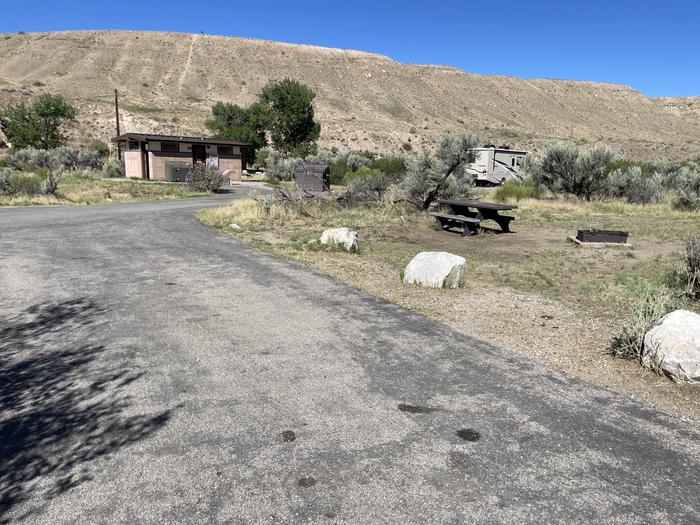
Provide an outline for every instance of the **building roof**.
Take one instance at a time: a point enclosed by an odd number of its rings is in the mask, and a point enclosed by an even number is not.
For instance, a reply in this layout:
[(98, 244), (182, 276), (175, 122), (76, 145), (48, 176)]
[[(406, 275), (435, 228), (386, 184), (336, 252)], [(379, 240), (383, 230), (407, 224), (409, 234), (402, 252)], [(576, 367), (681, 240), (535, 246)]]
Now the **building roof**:
[(229, 140), (203, 137), (177, 136), (153, 134), (130, 133), (126, 133), (111, 139), (112, 142), (118, 142), (131, 140), (140, 141), (148, 140), (169, 142), (188, 143), (198, 143), (216, 145), (245, 146), (250, 146), (250, 143), (234, 140)]

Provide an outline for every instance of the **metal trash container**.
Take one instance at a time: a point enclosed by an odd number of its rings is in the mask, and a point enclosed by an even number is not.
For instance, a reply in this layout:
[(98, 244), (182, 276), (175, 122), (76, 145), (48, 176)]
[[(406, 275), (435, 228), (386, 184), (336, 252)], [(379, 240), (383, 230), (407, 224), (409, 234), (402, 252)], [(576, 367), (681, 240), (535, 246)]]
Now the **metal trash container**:
[(187, 162), (177, 161), (165, 161), (165, 180), (171, 182), (184, 182), (187, 175), (191, 167)]

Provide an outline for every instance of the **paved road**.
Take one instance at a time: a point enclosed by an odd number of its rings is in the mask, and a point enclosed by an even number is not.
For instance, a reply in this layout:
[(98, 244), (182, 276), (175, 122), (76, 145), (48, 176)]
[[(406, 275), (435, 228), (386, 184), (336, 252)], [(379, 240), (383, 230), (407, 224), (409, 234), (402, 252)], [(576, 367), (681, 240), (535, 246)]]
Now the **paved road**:
[(297, 265), (266, 255), (235, 239), (202, 226), (192, 218), (196, 208), (223, 203), (218, 199), (78, 207), (0, 209), (0, 519), (30, 523), (494, 523), (499, 522), (700, 523), (700, 434), (698, 430), (608, 392), (571, 379)]

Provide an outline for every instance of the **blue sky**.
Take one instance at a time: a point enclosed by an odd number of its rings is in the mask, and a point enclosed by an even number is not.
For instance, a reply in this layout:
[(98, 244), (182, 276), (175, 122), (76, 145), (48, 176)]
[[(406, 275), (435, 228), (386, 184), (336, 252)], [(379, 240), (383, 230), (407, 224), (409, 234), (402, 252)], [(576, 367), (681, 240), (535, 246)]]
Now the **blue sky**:
[(700, 1), (672, 0), (662, 2), (615, 0), (517, 2), (508, 0), (493, 2), (444, 1), (420, 2), (412, 0), (394, 1), (257, 1), (141, 1), (121, 0), (117, 2), (0, 0), (0, 32), (64, 30), (69, 29), (128, 29), (177, 31), (239, 36), (364, 50), (385, 54), (402, 62), (448, 64), (475, 73), (511, 75), (528, 78), (541, 77), (591, 80), (627, 84), (651, 96), (700, 95)]

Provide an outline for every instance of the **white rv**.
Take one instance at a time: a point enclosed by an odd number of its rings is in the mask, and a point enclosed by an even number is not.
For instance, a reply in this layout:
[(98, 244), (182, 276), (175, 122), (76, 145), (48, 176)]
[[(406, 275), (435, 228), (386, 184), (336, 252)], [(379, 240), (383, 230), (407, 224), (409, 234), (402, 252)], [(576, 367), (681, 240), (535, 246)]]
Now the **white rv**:
[(475, 177), (474, 181), (476, 185), (498, 185), (509, 179), (520, 181), (523, 177), (521, 169), (527, 153), (526, 151), (516, 150), (511, 149), (507, 146), (496, 147), (493, 145), (486, 145), (481, 148), (476, 148), (473, 150), (476, 156), (475, 162), (468, 165), (465, 171)]

